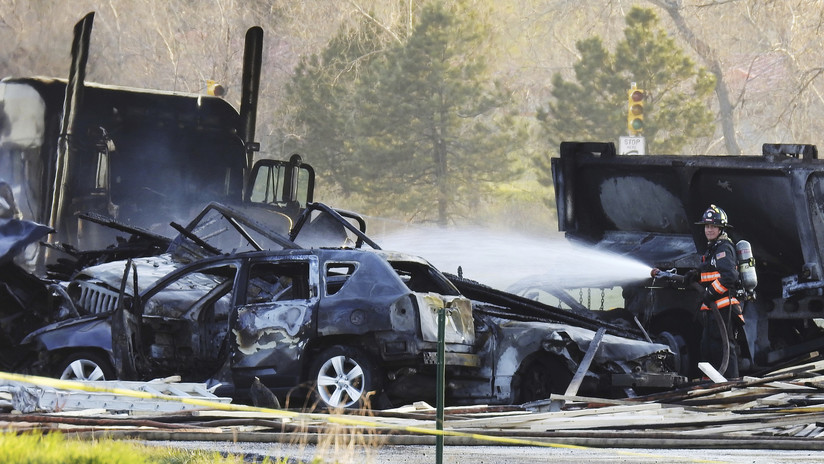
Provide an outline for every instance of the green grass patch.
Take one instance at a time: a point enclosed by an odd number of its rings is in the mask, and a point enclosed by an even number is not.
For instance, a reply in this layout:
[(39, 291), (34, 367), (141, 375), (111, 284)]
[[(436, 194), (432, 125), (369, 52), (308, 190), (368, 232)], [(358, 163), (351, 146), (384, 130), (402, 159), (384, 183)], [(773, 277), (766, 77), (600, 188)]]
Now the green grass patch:
[(243, 463), (242, 458), (233, 456), (225, 457), (215, 452), (193, 451), (145, 446), (133, 442), (108, 439), (83, 440), (68, 438), (59, 433), (42, 434), (38, 433), (17, 434), (8, 432), (0, 434), (0, 463), (9, 464), (204, 464), (211, 463), (228, 464)]

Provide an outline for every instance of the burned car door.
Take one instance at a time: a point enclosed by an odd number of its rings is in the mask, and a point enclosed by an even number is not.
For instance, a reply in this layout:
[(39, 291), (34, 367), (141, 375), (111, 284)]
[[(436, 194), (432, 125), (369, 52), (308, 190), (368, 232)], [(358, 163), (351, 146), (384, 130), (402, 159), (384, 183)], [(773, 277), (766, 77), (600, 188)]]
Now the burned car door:
[[(198, 263), (176, 271), (155, 284), (141, 296), (133, 319), (128, 331), (134, 344), (136, 372), (139, 378), (179, 375), (185, 380), (201, 381), (218, 369), (228, 353), (226, 340), (233, 301), (235, 281), (239, 266), (237, 262), (223, 260)], [(118, 338), (118, 333), (114, 330), (113, 337)]]
[(255, 376), (271, 388), (291, 388), (299, 383), (301, 372), (300, 363), (304, 347), (314, 333), (312, 325), (318, 300), (318, 257), (311, 255), (280, 255), (248, 263), (243, 296), (232, 321), (232, 369), (236, 387), (243, 388), (249, 386)]

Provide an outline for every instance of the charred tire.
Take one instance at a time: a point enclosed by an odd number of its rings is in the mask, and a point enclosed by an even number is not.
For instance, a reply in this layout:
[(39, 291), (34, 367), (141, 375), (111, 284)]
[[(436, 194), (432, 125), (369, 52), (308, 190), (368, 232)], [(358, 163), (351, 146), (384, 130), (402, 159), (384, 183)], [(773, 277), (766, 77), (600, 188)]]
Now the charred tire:
[(564, 393), (573, 376), (563, 362), (551, 356), (537, 355), (527, 359), (523, 362), (513, 378), (512, 391), (513, 403), (520, 404), (540, 400), (549, 399), (552, 393)]
[(674, 355), (675, 370), (682, 375), (689, 375), (692, 364), (689, 347), (688, 343), (683, 335), (679, 333), (673, 333), (666, 331), (659, 333), (659, 336), (663, 343), (669, 346)]
[(345, 346), (333, 346), (324, 350), (316, 357), (311, 369), (310, 381), (314, 383), (313, 394), (321, 406), (332, 408), (350, 408), (363, 406), (369, 392), (379, 393), (381, 387), (376, 363), (366, 353), (359, 349)]
[(70, 355), (57, 365), (55, 374), (61, 379), (66, 380), (87, 380), (91, 381), (106, 380), (115, 380), (116, 377), (114, 369), (109, 361), (99, 354), (92, 352), (79, 352)]

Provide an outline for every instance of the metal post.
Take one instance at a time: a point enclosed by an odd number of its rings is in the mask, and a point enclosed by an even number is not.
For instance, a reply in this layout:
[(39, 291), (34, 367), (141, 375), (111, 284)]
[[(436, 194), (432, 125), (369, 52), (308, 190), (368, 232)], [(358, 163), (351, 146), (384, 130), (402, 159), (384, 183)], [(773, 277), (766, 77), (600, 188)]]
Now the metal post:
[[(445, 318), (446, 308), (441, 308), (438, 312), (438, 345), (437, 349), (436, 404), (436, 430), (443, 431), (444, 413), (445, 379)], [(441, 433), (436, 436), (436, 464), (443, 464), (443, 459), (444, 436)]]
[[(596, 332), (583, 358), (579, 364), (578, 368), (566, 390), (564, 396), (572, 396), (576, 395), (581, 384), (599, 348), (606, 331), (605, 327), (600, 327)], [(553, 400), (550, 404), (550, 411), (555, 412), (560, 411), (566, 401), (562, 399), (560, 400)]]

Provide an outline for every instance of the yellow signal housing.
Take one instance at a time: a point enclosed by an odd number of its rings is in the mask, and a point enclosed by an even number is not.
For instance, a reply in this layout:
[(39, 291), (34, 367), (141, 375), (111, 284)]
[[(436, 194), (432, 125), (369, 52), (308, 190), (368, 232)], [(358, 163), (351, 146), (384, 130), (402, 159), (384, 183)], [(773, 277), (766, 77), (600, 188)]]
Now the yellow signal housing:
[(630, 135), (637, 135), (643, 132), (644, 122), (644, 103), (646, 96), (646, 92), (641, 89), (633, 88), (628, 90), (627, 128)]

